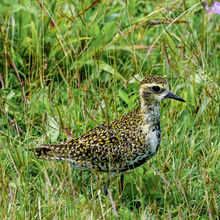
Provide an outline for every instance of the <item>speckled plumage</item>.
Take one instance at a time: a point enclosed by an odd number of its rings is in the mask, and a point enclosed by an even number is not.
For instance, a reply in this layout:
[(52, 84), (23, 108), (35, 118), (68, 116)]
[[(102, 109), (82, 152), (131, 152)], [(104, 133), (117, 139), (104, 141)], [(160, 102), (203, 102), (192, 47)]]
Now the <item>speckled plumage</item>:
[(82, 170), (89, 170), (93, 169), (106, 172), (119, 173), (132, 169), (141, 165), (153, 156), (158, 150), (160, 143), (161, 136), (160, 125), (160, 101), (166, 98), (172, 98), (180, 101), (184, 101), (183, 99), (175, 95), (168, 90), (168, 84), (166, 80), (159, 76), (146, 76), (140, 86), (139, 94), (140, 98), (140, 103), (134, 110), (118, 119), (116, 119), (108, 123), (103, 124), (85, 134), (66, 143), (52, 144), (47, 144), (35, 149), (37, 156), (42, 158), (49, 159), (68, 160), (74, 168)]

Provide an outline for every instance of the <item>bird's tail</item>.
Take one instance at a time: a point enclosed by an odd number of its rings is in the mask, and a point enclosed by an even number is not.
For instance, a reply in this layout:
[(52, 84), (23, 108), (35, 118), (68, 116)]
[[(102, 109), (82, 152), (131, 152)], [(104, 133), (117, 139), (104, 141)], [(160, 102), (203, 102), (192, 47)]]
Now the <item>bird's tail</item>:
[(63, 159), (67, 157), (68, 157), (69, 153), (68, 146), (65, 147), (65, 144), (42, 144), (41, 147), (30, 149), (33, 153), (34, 152), (37, 157), (47, 159), (59, 159), (57, 160)]

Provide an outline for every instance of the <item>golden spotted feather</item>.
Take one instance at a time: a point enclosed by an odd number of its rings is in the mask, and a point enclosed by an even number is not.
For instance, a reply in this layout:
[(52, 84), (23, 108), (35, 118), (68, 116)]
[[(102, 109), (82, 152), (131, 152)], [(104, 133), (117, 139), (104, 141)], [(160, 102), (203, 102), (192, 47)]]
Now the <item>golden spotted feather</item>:
[(89, 170), (94, 169), (106, 172), (110, 172), (114, 173), (123, 172), (141, 165), (153, 156), (158, 150), (160, 143), (160, 101), (169, 98), (175, 99), (181, 101), (185, 101), (168, 90), (168, 84), (166, 80), (159, 76), (146, 76), (142, 82), (139, 90), (140, 104), (131, 112), (123, 116), (108, 123), (103, 124), (83, 135), (66, 143), (42, 145), (42, 147), (34, 149), (39, 158), (51, 159), (66, 160), (74, 167), (81, 170)]
[(148, 157), (151, 157), (151, 153), (145, 139), (145, 136), (141, 126), (143, 119), (139, 112), (139, 107), (133, 111), (126, 115), (107, 124), (100, 125), (93, 130), (83, 135), (64, 144), (57, 144), (45, 145), (41, 148), (36, 149), (36, 152), (39, 157), (50, 159), (66, 160), (71, 163), (74, 168), (82, 170), (98, 169), (98, 170), (106, 172), (110, 171), (113, 172), (122, 172), (140, 165), (145, 162)]

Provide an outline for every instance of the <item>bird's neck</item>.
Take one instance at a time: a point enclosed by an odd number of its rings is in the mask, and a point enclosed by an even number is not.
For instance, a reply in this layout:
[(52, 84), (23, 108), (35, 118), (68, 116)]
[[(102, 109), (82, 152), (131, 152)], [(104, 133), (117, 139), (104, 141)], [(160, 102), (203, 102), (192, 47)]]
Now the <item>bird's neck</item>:
[(159, 125), (160, 123), (160, 103), (158, 102), (150, 102), (152, 103), (141, 102), (140, 106), (140, 110), (142, 117), (143, 117), (146, 124), (154, 126), (155, 125)]

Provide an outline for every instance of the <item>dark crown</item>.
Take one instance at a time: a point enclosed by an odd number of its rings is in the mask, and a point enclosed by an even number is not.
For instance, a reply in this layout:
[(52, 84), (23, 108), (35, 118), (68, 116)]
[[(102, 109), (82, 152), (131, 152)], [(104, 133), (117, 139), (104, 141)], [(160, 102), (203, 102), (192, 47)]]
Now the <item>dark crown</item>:
[(141, 85), (146, 84), (156, 83), (157, 84), (167, 85), (168, 84), (167, 80), (160, 76), (153, 75), (149, 75), (145, 77), (141, 83)]

